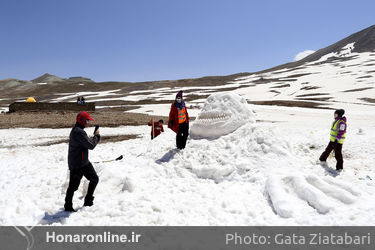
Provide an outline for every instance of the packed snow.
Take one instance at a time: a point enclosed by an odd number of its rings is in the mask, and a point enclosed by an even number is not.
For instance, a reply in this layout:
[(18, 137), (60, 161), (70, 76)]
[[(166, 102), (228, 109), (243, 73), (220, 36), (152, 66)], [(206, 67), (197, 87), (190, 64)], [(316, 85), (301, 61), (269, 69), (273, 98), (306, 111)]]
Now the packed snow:
[[(83, 181), (73, 200), (75, 208), (81, 208), (77, 213), (62, 212), (67, 181), (67, 143), (60, 143), (47, 146), (43, 144), (69, 137), (70, 129), (12, 129), (0, 130), (0, 163), (2, 174), (0, 178), (1, 191), (0, 209), (0, 225), (185, 225), (375, 225), (374, 179), (375, 173), (373, 166), (375, 151), (373, 144), (375, 137), (373, 121), (375, 117), (371, 114), (364, 115), (348, 112), (348, 131), (343, 150), (344, 156), (344, 172), (337, 176), (330, 171), (335, 165), (335, 158), (329, 158), (327, 166), (322, 166), (316, 162), (329, 140), (330, 125), (333, 118), (333, 112), (328, 110), (285, 108), (265, 108), (261, 110), (257, 107), (257, 117), (261, 122), (244, 124), (231, 133), (225, 134), (215, 139), (188, 139), (187, 148), (181, 151), (176, 149), (174, 133), (168, 129), (154, 140), (150, 142), (150, 127), (144, 126), (109, 128), (100, 128), (103, 135), (139, 134), (140, 138), (112, 143), (101, 142), (89, 155), (92, 162), (110, 160), (124, 154), (124, 160), (94, 164), (100, 179), (95, 195), (94, 207), (82, 207), (87, 182)], [(87, 128), (87, 133), (92, 134), (94, 128)]]
[(238, 128), (247, 123), (251, 123), (255, 122), (254, 115), (250, 109), (245, 98), (230, 92), (225, 92), (221, 93), (215, 93), (209, 96), (202, 109), (192, 126), (190, 132), (191, 138), (216, 138), (230, 133), (234, 131)]

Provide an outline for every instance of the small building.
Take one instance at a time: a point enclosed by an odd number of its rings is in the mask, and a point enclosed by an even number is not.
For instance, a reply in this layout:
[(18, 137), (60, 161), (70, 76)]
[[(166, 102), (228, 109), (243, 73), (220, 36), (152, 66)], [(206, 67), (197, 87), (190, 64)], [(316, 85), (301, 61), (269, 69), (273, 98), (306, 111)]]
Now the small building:
[(21, 112), (34, 111), (95, 111), (95, 104), (94, 102), (82, 104), (78, 104), (75, 102), (61, 102), (55, 103), (39, 102), (35, 102), (35, 98), (33, 102), (17, 102), (10, 104), (9, 108), (9, 112), (18, 112), (23, 111)]

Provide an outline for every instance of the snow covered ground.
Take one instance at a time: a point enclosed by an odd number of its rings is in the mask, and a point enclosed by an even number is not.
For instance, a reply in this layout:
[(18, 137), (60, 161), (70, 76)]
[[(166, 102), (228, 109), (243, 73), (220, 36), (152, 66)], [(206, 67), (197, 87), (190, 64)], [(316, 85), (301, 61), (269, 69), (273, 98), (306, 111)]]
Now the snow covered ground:
[[(67, 143), (48, 146), (34, 146), (69, 136), (69, 129), (12, 129), (0, 130), (0, 211), (0, 225), (30, 225), (41, 224), (64, 225), (375, 225), (375, 170), (374, 166), (375, 150), (374, 146), (375, 137), (374, 112), (348, 113), (348, 136), (343, 148), (344, 158), (344, 172), (335, 177), (316, 162), (329, 140), (329, 131), (333, 116), (332, 111), (308, 109), (252, 106), (261, 122), (244, 125), (232, 133), (213, 140), (202, 139), (198, 140), (189, 139), (185, 151), (175, 150), (175, 134), (169, 130), (150, 142), (148, 126), (109, 128), (101, 128), (102, 135), (140, 134), (141, 138), (120, 142), (99, 144), (95, 150), (90, 152), (91, 162), (113, 159), (122, 154), (125, 158), (121, 161), (95, 164), (100, 180), (95, 195), (94, 206), (80, 209), (77, 213), (69, 214), (59, 211), (63, 208), (67, 170)], [(80, 199), (85, 185), (83, 181), (74, 198), (74, 207), (81, 207), (84, 201)], [(328, 158), (329, 168), (334, 168), (335, 158)], [(87, 133), (92, 133), (93, 128), (89, 128)], [(365, 179), (368, 174), (373, 180)]]
[[(189, 139), (185, 150), (179, 151), (175, 150), (175, 134), (169, 130), (151, 142), (148, 126), (108, 128), (101, 128), (102, 135), (138, 134), (141, 138), (113, 143), (101, 143), (91, 154), (91, 162), (114, 159), (122, 154), (125, 158), (121, 161), (94, 164), (98, 172), (100, 181), (95, 194), (95, 206), (81, 209), (72, 215), (62, 211), (67, 178), (67, 143), (50, 144), (68, 138), (69, 129), (12, 129), (0, 130), (0, 225), (30, 225), (41, 224), (64, 225), (375, 225), (375, 150), (373, 146), (375, 141), (374, 64), (375, 52), (359, 53), (352, 52), (354, 44), (348, 44), (339, 52), (326, 55), (318, 60), (294, 68), (254, 74), (236, 79), (223, 86), (203, 86), (181, 88), (190, 92), (184, 95), (203, 96), (187, 104), (191, 116), (197, 116), (205, 101), (205, 95), (230, 90), (245, 97), (249, 102), (260, 101), (275, 101), (312, 102), (326, 108), (343, 108), (347, 110), (348, 126), (347, 139), (343, 147), (344, 161), (344, 171), (336, 177), (329, 169), (335, 168), (335, 158), (329, 158), (327, 166), (323, 167), (316, 162), (329, 140), (330, 127), (333, 117), (333, 110), (259, 105), (250, 105), (255, 113), (259, 122), (255, 124), (247, 123), (232, 133), (213, 139)], [(107, 91), (71, 93), (57, 93), (59, 97), (49, 101), (75, 101), (78, 95), (85, 95), (88, 101), (108, 101), (112, 100), (137, 101), (152, 99), (157, 101), (172, 100), (180, 87), (130, 92), (126, 94), (119, 94), (121, 89)], [(155, 104), (148, 103), (128, 112), (168, 115), (170, 104)], [(86, 185), (83, 181), (74, 198), (74, 204), (77, 209), (83, 205), (82, 195)]]

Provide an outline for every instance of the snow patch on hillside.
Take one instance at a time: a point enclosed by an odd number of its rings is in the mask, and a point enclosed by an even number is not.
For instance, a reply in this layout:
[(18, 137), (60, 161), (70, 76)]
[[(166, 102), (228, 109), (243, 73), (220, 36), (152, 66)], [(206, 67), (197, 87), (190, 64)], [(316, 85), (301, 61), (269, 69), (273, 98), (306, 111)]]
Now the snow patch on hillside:
[[(335, 57), (347, 57), (353, 54), (352, 52), (354, 48), (355, 43), (350, 43), (345, 46), (338, 52), (333, 52), (323, 56), (317, 61), (319, 62), (323, 62), (330, 58)], [(360, 54), (358, 53), (357, 53), (355, 54)]]

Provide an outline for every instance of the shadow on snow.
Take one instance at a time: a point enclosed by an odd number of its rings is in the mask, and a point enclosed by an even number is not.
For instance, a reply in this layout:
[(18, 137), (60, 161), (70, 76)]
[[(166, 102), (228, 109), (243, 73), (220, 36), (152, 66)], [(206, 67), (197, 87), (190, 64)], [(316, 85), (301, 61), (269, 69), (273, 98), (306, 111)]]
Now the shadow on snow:
[(51, 215), (46, 212), (45, 213), (43, 217), (39, 223), (39, 224), (44, 225), (50, 225), (56, 223), (61, 223), (71, 215), (71, 212), (66, 212), (63, 210), (61, 210), (57, 212), (56, 213)]

